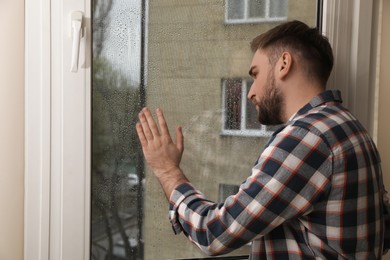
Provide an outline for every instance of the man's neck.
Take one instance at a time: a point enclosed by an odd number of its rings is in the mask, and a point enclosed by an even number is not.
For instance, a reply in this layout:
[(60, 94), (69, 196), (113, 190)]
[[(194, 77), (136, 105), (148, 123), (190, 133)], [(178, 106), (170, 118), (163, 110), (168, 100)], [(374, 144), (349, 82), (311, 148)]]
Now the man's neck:
[(317, 96), (325, 90), (321, 87), (308, 83), (299, 83), (301, 84), (296, 84), (286, 89), (285, 98), (285, 106), (284, 121), (286, 122), (298, 111), (304, 106), (308, 103), (316, 96)]

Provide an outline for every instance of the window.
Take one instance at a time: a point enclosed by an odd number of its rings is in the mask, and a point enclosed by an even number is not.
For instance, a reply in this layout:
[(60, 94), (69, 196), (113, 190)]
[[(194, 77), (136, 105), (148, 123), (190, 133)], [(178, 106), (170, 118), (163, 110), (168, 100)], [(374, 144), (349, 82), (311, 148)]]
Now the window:
[[(251, 82), (246, 77), (252, 54), (247, 44), (253, 37), (275, 25), (260, 23), (238, 26), (224, 26), (226, 7), (220, 0), (164, 1), (118, 0), (88, 1), (53, 1), (52, 6), (43, 1), (37, 6), (33, 0), (28, 0), (28, 16), (36, 17), (43, 11), (43, 16), (29, 21), (27, 48), (28, 59), (28, 101), (27, 127), (30, 156), (28, 162), (26, 203), (30, 206), (26, 212), (26, 255), (41, 259), (49, 259), (39, 253), (49, 254), (52, 259), (190, 259), (206, 257), (182, 235), (174, 236), (166, 217), (168, 206), (159, 184), (145, 165), (134, 130), (137, 111), (145, 104), (152, 109), (160, 107), (164, 110), (173, 134), (175, 125), (182, 125), (185, 137), (185, 151), (181, 165), (192, 183), (214, 201), (227, 196), (236, 188), (224, 186), (219, 189), (219, 183), (240, 184), (249, 176), (251, 167), (269, 138), (248, 137), (250, 132), (270, 131), (256, 122), (256, 111), (246, 97)], [(69, 73), (72, 50), (72, 38), (68, 37), (68, 10), (83, 10), (86, 24), (92, 21), (92, 30), (86, 30), (80, 48), (80, 67), (78, 73)], [(288, 19), (301, 20), (313, 26), (316, 18), (316, 0), (289, 0), (288, 5)], [(260, 9), (249, 7), (252, 2), (241, 0), (243, 18), (256, 17)], [(226, 259), (240, 259), (239, 255), (248, 255), (249, 246), (231, 253)], [(269, 18), (274, 0), (266, 1), (264, 15)], [(32, 20), (44, 21), (45, 26), (37, 25)], [(230, 132), (234, 137), (221, 135), (221, 131)], [(39, 147), (31, 140), (42, 140)], [(225, 105), (232, 107), (226, 115)], [(224, 121), (228, 115), (233, 122)], [(90, 53), (88, 41), (94, 49)], [(36, 63), (36, 54), (41, 56)], [(34, 101), (43, 100), (42, 105)], [(35, 129), (41, 130), (37, 136)], [(283, 13), (287, 15), (287, 6)]]
[(270, 136), (272, 133), (278, 126), (266, 126), (259, 123), (257, 119), (257, 112), (253, 104), (251, 104), (247, 97), (251, 85), (253, 81), (245, 79), (226, 79), (222, 81), (223, 114), (222, 121), (223, 126), (222, 129), (222, 134), (226, 135), (255, 136)]
[(276, 21), (282, 21), (287, 19), (288, 11), (288, 0), (226, 0), (225, 5), (225, 21), (228, 23), (254, 23)]

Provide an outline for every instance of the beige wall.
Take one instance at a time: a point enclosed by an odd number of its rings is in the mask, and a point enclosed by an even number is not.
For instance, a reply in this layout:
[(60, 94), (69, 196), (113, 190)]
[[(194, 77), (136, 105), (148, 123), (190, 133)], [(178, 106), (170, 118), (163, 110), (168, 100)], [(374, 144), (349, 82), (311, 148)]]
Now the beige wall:
[[(379, 83), (378, 129), (378, 148), (381, 154), (383, 174), (386, 188), (390, 193), (390, 122), (389, 118), (390, 104), (389, 100), (390, 96), (390, 75), (389, 71), (390, 63), (389, 56), (390, 58), (390, 29), (388, 26), (390, 23), (390, 1), (383, 0), (382, 24), (381, 41), (380, 66)], [(390, 259), (389, 255), (388, 259)]]
[(23, 259), (23, 198), (24, 176), (24, 0), (1, 0), (0, 3), (0, 76), (0, 259), (20, 260)]
[[(390, 134), (390, 122), (389, 118), (390, 104), (389, 100), (390, 94), (390, 75), (388, 71), (389, 70), (390, 62), (389, 58), (390, 56), (390, 29), (388, 26), (390, 23), (390, 1), (384, 0), (382, 1), (382, 14), (381, 19), (382, 27), (381, 34), (379, 38), (381, 47), (380, 54), (379, 83), (379, 93), (378, 116), (378, 148), (381, 155), (384, 180), (387, 191), (390, 191)], [(390, 252), (383, 259), (390, 260)]]
[[(375, 3), (379, 8), (378, 22), (380, 29), (378, 33), (379, 51), (378, 50), (379, 62), (379, 74), (378, 72), (379, 80), (378, 107), (377, 144), (382, 160), (382, 166), (385, 188), (390, 192), (390, 139), (389, 135), (390, 131), (390, 122), (389, 118), (390, 104), (387, 99), (390, 97), (390, 90), (389, 86), (390, 82), (390, 74), (387, 72), (390, 65), (389, 56), (390, 58), (390, 28), (387, 26), (390, 22), (390, 1), (385, 0), (381, 0)], [(388, 253), (382, 258), (385, 260), (390, 260), (390, 253)]]

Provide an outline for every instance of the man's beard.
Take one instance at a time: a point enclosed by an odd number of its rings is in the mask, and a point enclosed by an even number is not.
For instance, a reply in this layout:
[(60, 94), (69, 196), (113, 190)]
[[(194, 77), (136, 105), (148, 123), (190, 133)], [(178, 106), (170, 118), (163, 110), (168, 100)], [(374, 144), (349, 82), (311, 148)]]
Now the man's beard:
[(282, 119), (283, 106), (284, 100), (283, 96), (280, 90), (276, 85), (274, 76), (271, 69), (268, 76), (266, 87), (264, 96), (257, 105), (258, 107), (258, 120), (261, 124), (266, 125), (278, 125), (284, 123)]

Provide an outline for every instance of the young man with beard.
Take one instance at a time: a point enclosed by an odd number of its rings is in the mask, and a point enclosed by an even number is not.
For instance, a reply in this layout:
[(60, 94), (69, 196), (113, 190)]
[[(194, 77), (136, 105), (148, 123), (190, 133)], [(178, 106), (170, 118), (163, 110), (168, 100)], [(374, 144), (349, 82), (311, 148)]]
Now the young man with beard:
[(157, 109), (157, 123), (153, 118), (149, 109), (145, 108), (139, 114), (140, 121), (136, 127), (146, 160), (161, 184), (170, 204), (170, 219), (176, 233), (183, 231), (186, 236), (208, 254), (215, 255), (227, 253), (252, 241), (251, 259), (271, 258), (276, 259), (316, 259), (376, 259), (382, 257), (385, 228), (384, 220), (386, 204), (379, 155), (373, 142), (358, 120), (341, 105), (340, 92), (324, 89), (333, 66), (333, 55), (329, 42), (314, 28), (310, 28), (299, 20), (282, 24), (255, 38), (251, 46), (254, 54), (249, 74), (255, 79), (247, 96), (257, 108), (259, 122), (266, 125), (283, 124), (272, 136), (253, 168), (252, 173), (240, 187), (238, 193), (230, 197), (221, 205), (208, 200), (189, 183), (179, 166), (184, 148), (181, 127), (176, 128), (176, 144), (172, 141), (162, 111)]

